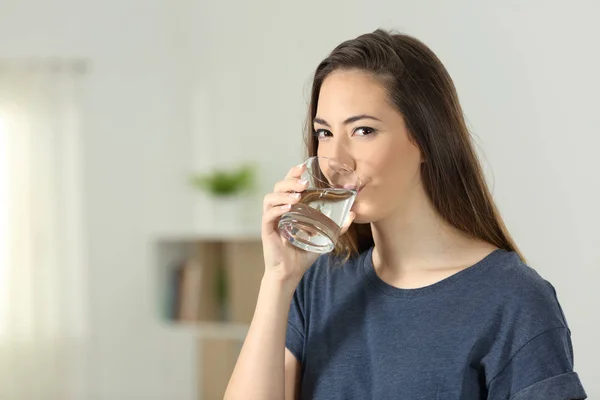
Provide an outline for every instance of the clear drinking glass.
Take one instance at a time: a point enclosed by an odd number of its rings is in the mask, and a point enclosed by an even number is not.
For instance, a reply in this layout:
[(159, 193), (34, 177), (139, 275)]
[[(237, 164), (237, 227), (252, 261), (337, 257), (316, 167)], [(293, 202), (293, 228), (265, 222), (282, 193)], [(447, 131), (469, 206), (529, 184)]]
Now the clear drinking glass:
[(306, 190), (302, 192), (299, 202), (293, 205), (290, 210), (281, 217), (278, 226), (280, 235), (296, 246), (307, 251), (318, 253), (326, 253), (333, 250), (340, 235), (341, 227), (346, 219), (361, 185), (360, 179), (352, 168), (333, 159), (324, 157), (311, 157), (304, 162), (305, 169), (300, 179), (306, 179), (308, 183)]

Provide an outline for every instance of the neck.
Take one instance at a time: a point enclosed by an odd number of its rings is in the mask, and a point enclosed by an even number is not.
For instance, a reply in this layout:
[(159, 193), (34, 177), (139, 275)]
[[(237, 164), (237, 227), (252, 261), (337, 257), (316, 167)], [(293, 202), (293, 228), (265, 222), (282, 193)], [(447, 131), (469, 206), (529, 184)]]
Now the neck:
[(423, 188), (420, 184), (414, 191), (394, 213), (385, 219), (372, 223), (372, 229), (375, 246), (373, 254), (373, 262), (376, 270), (392, 279), (401, 279), (408, 276), (421, 274), (426, 272), (465, 268), (473, 264), (491, 252), (495, 247), (480, 240), (471, 237), (447, 223), (435, 210)]

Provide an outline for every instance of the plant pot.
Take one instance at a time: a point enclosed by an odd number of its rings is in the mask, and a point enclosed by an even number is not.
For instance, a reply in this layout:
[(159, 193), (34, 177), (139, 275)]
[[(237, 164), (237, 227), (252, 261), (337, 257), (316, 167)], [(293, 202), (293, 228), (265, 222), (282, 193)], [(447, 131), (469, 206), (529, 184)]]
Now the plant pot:
[(249, 211), (250, 203), (246, 197), (240, 196), (221, 196), (212, 198), (212, 214), (211, 212), (212, 225), (216, 230), (228, 232), (245, 229), (249, 223)]
[(205, 194), (199, 194), (195, 199), (193, 207), (193, 221), (194, 229), (207, 233), (216, 234), (234, 234), (260, 229), (260, 207), (256, 205), (254, 199), (250, 196), (239, 195), (225, 196), (213, 196)]

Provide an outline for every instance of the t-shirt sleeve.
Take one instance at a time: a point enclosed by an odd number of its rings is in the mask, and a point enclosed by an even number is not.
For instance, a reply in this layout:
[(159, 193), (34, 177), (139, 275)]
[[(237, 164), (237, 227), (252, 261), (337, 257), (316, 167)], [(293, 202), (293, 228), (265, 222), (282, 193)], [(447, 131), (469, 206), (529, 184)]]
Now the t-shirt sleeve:
[(296, 358), (303, 366), (304, 364), (306, 337), (310, 328), (308, 323), (311, 307), (311, 303), (310, 298), (315, 295), (315, 291), (318, 286), (319, 279), (324, 267), (329, 264), (330, 259), (328, 254), (324, 254), (319, 257), (307, 270), (300, 281), (294, 293), (289, 310), (288, 321), (286, 333), (286, 347)]
[(573, 355), (569, 329), (564, 327), (548, 330), (530, 340), (517, 351), (503, 370), (489, 382), (488, 400), (571, 400), (586, 399), (587, 396), (577, 374), (573, 370)]
[(295, 292), (292, 300), (289, 312), (286, 334), (286, 347), (296, 358), (301, 363), (303, 364), (305, 323), (303, 297), (302, 295), (303, 279)]

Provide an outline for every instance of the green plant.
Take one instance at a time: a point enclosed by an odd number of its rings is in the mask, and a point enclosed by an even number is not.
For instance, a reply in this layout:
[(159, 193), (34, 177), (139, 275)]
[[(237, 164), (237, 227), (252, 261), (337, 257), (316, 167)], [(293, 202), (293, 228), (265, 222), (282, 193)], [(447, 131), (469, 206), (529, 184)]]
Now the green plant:
[(254, 185), (256, 167), (253, 165), (244, 165), (244, 166), (231, 170), (216, 169), (209, 173), (205, 174), (193, 174), (189, 182), (195, 187), (204, 190), (215, 196), (229, 196), (253, 189)]
[(217, 272), (215, 278), (215, 285), (216, 299), (220, 309), (220, 313), (219, 320), (228, 320), (227, 314), (228, 300), (229, 295), (228, 290), (229, 290), (228, 281), (227, 271), (222, 262), (218, 266)]

